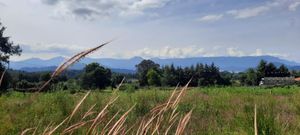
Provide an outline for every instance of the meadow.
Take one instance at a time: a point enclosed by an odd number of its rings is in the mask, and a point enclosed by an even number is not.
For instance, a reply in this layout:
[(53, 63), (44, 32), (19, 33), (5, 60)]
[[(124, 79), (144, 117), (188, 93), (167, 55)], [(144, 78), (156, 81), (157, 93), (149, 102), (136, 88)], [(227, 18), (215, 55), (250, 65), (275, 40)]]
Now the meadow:
[[(254, 134), (254, 106), (257, 105), (257, 129), (259, 135), (275, 135), (277, 134), (292, 135), (300, 133), (300, 87), (296, 86), (287, 86), (289, 87), (272, 88), (250, 87), (218, 87), (196, 88), (188, 88), (178, 105), (178, 117), (182, 117), (192, 110), (192, 115), (186, 126), (184, 133), (190, 135), (243, 135)], [(35, 134), (42, 134), (48, 128), (59, 124), (70, 115), (80, 100), (85, 96), (87, 91), (82, 91), (60, 91), (40, 93), (33, 96), (33, 93), (7, 92), (0, 96), (0, 134), (7, 135), (21, 134), (25, 129), (34, 128)], [(170, 96), (174, 88), (150, 87), (141, 89), (134, 91), (117, 91), (116, 93), (119, 97), (108, 109), (106, 116), (111, 118), (117, 113), (116, 117), (120, 117), (132, 107), (134, 108), (129, 112), (124, 125), (128, 128), (133, 128), (127, 134), (133, 134), (139, 127), (136, 122), (149, 113), (152, 108), (165, 102)], [(113, 94), (112, 90), (93, 90), (82, 103), (70, 123), (82, 118), (86, 111), (95, 105), (93, 109), (99, 111), (105, 107)], [(87, 128), (82, 128), (71, 132), (74, 134), (82, 134), (86, 133)], [(63, 126), (58, 127), (56, 134), (67, 127)], [(176, 129), (171, 128), (169, 134), (174, 134)]]

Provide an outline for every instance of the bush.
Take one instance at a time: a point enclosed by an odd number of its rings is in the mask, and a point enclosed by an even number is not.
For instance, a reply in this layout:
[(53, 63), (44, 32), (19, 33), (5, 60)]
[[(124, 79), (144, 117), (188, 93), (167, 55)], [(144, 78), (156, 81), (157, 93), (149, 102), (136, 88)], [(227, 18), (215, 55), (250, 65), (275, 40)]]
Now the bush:
[(119, 89), (120, 91), (133, 92), (139, 89), (138, 85), (136, 84), (125, 84), (121, 85), (121, 87)]

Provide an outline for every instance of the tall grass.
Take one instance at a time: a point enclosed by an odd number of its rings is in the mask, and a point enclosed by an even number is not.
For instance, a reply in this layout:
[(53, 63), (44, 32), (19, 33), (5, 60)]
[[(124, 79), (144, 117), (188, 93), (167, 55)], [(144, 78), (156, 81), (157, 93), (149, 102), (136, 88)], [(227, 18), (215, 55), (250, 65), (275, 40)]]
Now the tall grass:
[[(254, 135), (254, 108), (256, 103), (257, 113), (257, 130), (258, 134), (279, 134), (297, 135), (300, 131), (299, 122), (300, 124), (300, 87), (295, 87), (277, 88), (267, 89), (247, 87), (225, 87), (215, 88), (212, 87), (208, 88), (190, 88), (185, 93), (178, 105), (175, 112), (168, 110), (164, 115), (162, 123), (158, 131), (163, 135), (168, 129), (168, 134), (175, 134), (180, 120), (188, 113), (193, 110), (188, 124), (185, 128), (184, 133), (201, 135), (212, 134), (233, 134), (244, 135), (249, 134)], [(68, 123), (68, 120), (53, 133), (58, 134), (65, 131), (69, 134), (68, 129), (73, 130), (73, 134), (86, 134), (93, 121), (87, 121), (94, 119), (112, 99), (118, 97), (107, 109), (105, 116), (101, 118), (103, 124), (97, 125), (96, 131), (107, 133), (120, 117), (133, 106), (136, 105), (128, 114), (125, 122), (122, 128), (126, 127), (128, 131), (127, 134), (136, 134), (137, 131), (143, 119), (148, 122), (152, 118), (151, 111), (155, 114), (164, 107), (174, 91), (170, 90), (165, 91), (158, 88), (144, 88), (130, 93), (116, 90), (115, 96), (111, 90), (98, 91), (91, 91)], [(86, 94), (81, 92), (70, 94), (72, 91), (58, 91), (54, 92), (38, 94), (32, 102), (31, 97), (32, 93), (7, 92), (0, 97), (0, 134), (19, 134), (28, 128), (38, 128), (30, 130), (27, 134), (31, 134), (36, 130), (35, 134), (42, 134), (46, 128), (53, 129), (65, 119), (70, 116), (77, 105)], [(151, 127), (148, 131), (148, 134), (152, 134), (157, 122), (156, 118), (152, 123)], [(169, 124), (170, 115), (178, 117)], [(180, 90), (176, 90), (177, 95)]]
[[(189, 111), (186, 115), (180, 116), (177, 109), (178, 105), (182, 98), (185, 94), (188, 87), (188, 84), (179, 90), (175, 89), (172, 93), (170, 97), (163, 103), (154, 107), (151, 111), (134, 124), (130, 126), (131, 125), (126, 124), (126, 120), (128, 119), (130, 112), (134, 109), (136, 105), (133, 105), (132, 107), (122, 114), (121, 115), (119, 110), (111, 117), (107, 114), (111, 113), (109, 109), (116, 101), (120, 97), (113, 92), (106, 105), (98, 112), (94, 110), (95, 105), (93, 105), (86, 111), (84, 111), (80, 114), (81, 118), (77, 119), (73, 119), (74, 115), (79, 112), (81, 106), (88, 96), (89, 96), (90, 92), (87, 92), (83, 97), (76, 105), (72, 112), (61, 122), (56, 126), (51, 123), (43, 130), (42, 135), (51, 135), (56, 133), (63, 134), (71, 134), (80, 130), (85, 132), (85, 134), (101, 134), (110, 135), (125, 134), (129, 133), (138, 135), (157, 134), (162, 133), (166, 135), (173, 131), (172, 134), (181, 135), (183, 134), (192, 114), (192, 111)], [(33, 127), (24, 130), (21, 134), (30, 134), (35, 133), (37, 131), (31, 132), (39, 127)], [(175, 126), (176, 122), (178, 123), (176, 129)]]

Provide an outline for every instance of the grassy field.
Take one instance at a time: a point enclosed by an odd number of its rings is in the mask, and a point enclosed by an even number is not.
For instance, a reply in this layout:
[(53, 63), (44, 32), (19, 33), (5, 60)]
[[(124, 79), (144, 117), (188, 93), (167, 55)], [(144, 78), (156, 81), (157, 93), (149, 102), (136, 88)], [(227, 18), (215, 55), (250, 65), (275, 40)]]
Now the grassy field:
[[(204, 135), (215, 134), (241, 135), (254, 134), (254, 105), (257, 104), (257, 117), (258, 133), (261, 135), (274, 135), (278, 134), (291, 135), (300, 133), (300, 87), (295, 86), (279, 88), (242, 87), (206, 88), (189, 88), (178, 107), (180, 117), (193, 109), (192, 116), (186, 128), (185, 133), (190, 134)], [(42, 133), (45, 128), (51, 123), (56, 126), (67, 117), (72, 111), (76, 105), (85, 94), (85, 92), (78, 92), (73, 94), (69, 91), (57, 91), (57, 92), (37, 94), (36, 97), (28, 93), (9, 92), (0, 96), (0, 134), (6, 135), (15, 134), (19, 134), (27, 128), (38, 127), (37, 133)], [(109, 116), (114, 115), (117, 111), (121, 111), (121, 114), (125, 112), (136, 103), (134, 108), (129, 114), (125, 124), (129, 126), (134, 125), (140, 118), (148, 113), (153, 107), (166, 101), (172, 92), (172, 88), (150, 88), (148, 89), (143, 89), (133, 92), (118, 92), (119, 97), (113, 105), (109, 109)], [(80, 119), (83, 113), (87, 111), (92, 105), (96, 104), (95, 110), (101, 110), (107, 103), (112, 94), (110, 90), (104, 91), (94, 91), (88, 96), (79, 109), (77, 114), (74, 115), (74, 119)], [(79, 130), (74, 133), (79, 134), (86, 132), (83, 130)], [(138, 126), (133, 126), (133, 128), (138, 128)]]

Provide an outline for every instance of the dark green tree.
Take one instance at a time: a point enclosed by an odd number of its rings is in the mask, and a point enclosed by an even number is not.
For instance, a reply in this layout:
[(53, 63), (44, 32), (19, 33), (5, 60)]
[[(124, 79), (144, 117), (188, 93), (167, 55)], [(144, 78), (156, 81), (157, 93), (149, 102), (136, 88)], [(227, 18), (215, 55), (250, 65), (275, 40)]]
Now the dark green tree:
[(198, 81), (198, 85), (201, 86), (205, 86), (220, 85), (224, 85), (222, 84), (224, 81), (220, 74), (219, 68), (214, 65), (214, 63), (210, 64), (212, 65), (204, 65), (204, 69), (202, 73), (201, 73)]
[(169, 67), (168, 65), (163, 67), (162, 70), (163, 73), (162, 78), (162, 85), (167, 86), (175, 86), (181, 81), (177, 79), (179, 78), (178, 77), (176, 73), (176, 70), (173, 64), (172, 63)]
[(48, 81), (51, 77), (51, 73), (42, 73), (40, 76), (39, 80), (40, 82), (44, 82)]
[(161, 77), (159, 73), (156, 71), (158, 70), (150, 69), (147, 74), (147, 81), (149, 85), (156, 86), (161, 86)]
[(272, 63), (268, 63), (266, 67), (265, 77), (277, 77), (277, 67)]
[(1, 51), (0, 55), (0, 59), (1, 65), (5, 63), (9, 63), (9, 60), (10, 56), (15, 55), (20, 55), (22, 51), (19, 45), (14, 45), (14, 44), (11, 40), (10, 42), (10, 37), (8, 37), (4, 36), (4, 32), (6, 29), (6, 28), (2, 26), (1, 21), (0, 23), (0, 53)]
[(259, 74), (257, 74), (255, 69), (251, 68), (246, 71), (246, 76), (245, 83), (248, 85), (253, 86), (258, 85), (259, 80), (256, 79), (258, 79), (257, 75)]
[(288, 77), (292, 74), (289, 72), (289, 70), (285, 65), (281, 65), (278, 69), (277, 73), (278, 71), (278, 77)]
[(267, 66), (267, 62), (263, 60), (262, 59), (257, 67), (257, 76), (259, 80), (262, 78), (266, 76), (266, 72), (267, 68), (266, 70)]
[(111, 84), (112, 88), (115, 88), (121, 83), (125, 76), (117, 73), (113, 73), (115, 74), (112, 74), (112, 80)]
[(138, 78), (140, 85), (143, 86), (148, 85), (147, 76), (148, 71), (151, 69), (158, 71), (159, 71), (159, 69), (160, 65), (158, 64), (157, 64), (151, 60), (143, 60), (142, 62), (137, 65), (136, 64)]
[(111, 85), (111, 70), (103, 67), (104, 66), (101, 66), (97, 63), (91, 63), (86, 66), (83, 73), (81, 77), (81, 84), (82, 88), (87, 89), (102, 89), (106, 88), (106, 87)]
[[(19, 45), (14, 45), (14, 44), (11, 40), (10, 42), (10, 37), (4, 36), (4, 32), (6, 28), (3, 26), (2, 25), (0, 21), (0, 73), (2, 74), (5, 69), (5, 67), (4, 65), (9, 63), (9, 60), (10, 56), (15, 55), (20, 55), (22, 51)], [(0, 90), (6, 90), (8, 88), (9, 84), (9, 78), (10, 78), (7, 72), (6, 71), (5, 77), (4, 75), (3, 81), (0, 87)]]

